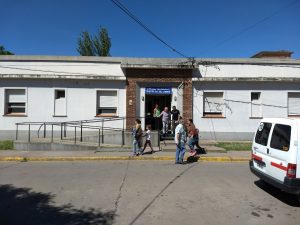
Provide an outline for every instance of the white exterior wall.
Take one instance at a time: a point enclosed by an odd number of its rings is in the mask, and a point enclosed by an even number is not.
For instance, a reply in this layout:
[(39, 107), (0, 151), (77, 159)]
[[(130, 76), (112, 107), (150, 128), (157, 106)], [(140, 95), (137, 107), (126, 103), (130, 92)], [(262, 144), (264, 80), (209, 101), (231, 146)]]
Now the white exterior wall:
[[(120, 63), (115, 63), (97, 62), (93, 63), (89, 62), (43, 62), (35, 61), (31, 62), (17, 61), (0, 61), (0, 75), (5, 77), (1, 79), (0, 88), (0, 139), (10, 138), (14, 138), (16, 128), (15, 123), (22, 122), (60, 122), (101, 118), (96, 116), (97, 104), (97, 91), (102, 90), (117, 90), (118, 96), (117, 116), (122, 117), (126, 116), (126, 83), (124, 74), (120, 67)], [(5, 115), (5, 89), (26, 89), (26, 116), (21, 117)], [(55, 100), (55, 90), (65, 90), (66, 106), (67, 116), (55, 116), (54, 108)], [(121, 128), (123, 127), (123, 121), (105, 123), (105, 126), (111, 126)], [(19, 130), (28, 130), (27, 126), (20, 126)], [(32, 130), (38, 129), (38, 126), (32, 126)], [(59, 129), (59, 127), (54, 127), (54, 129)]]
[[(259, 81), (255, 78), (300, 78), (300, 68), (290, 67), (247, 65), (217, 65), (218, 69), (212, 66), (208, 67), (199, 66), (200, 78), (194, 78), (193, 87), (193, 93), (194, 97), (193, 106), (193, 116), (195, 124), (200, 130), (202, 139), (233, 140), (251, 140), (261, 118), (251, 118), (251, 92), (261, 92), (260, 98), (262, 113), (261, 117), (288, 117), (288, 92), (300, 92), (300, 83), (296, 82), (274, 81), (276, 82), (264, 81)], [(203, 92), (223, 92), (224, 103), (223, 107), (223, 114), (224, 118), (207, 118), (203, 117)], [(245, 78), (252, 79), (252, 81), (233, 81), (227, 78)], [(213, 78), (222, 78), (221, 81), (213, 81)], [(206, 81), (202, 78), (211, 78), (211, 81)]]
[(80, 62), (41, 62), (37, 61), (33, 62), (12, 62), (8, 61), (2, 62), (0, 61), (1, 74), (29, 75), (36, 75), (34, 74), (43, 75), (54, 75), (69, 76), (67, 75), (76, 76), (103, 76), (124, 77), (123, 71), (121, 70), (120, 63), (108, 63), (104, 62), (98, 63), (84, 62), (78, 63)]
[(239, 78), (237, 77), (246, 78), (275, 78), (280, 77), (291, 78), (300, 77), (299, 65), (295, 66), (296, 65), (287, 65), (281, 64), (267, 65), (263, 64), (259, 65), (239, 64), (212, 64), (216, 66), (207, 66), (199, 65), (199, 70), (202, 78), (213, 78), (211, 77), (220, 78)]
[[(64, 80), (34, 80), (6, 79), (1, 81), (0, 94), (1, 117), (0, 118), (1, 130), (15, 130), (15, 122), (58, 122), (78, 120), (95, 119), (97, 107), (97, 90), (118, 90), (118, 116), (123, 117), (126, 113), (126, 85), (125, 81), (96, 81), (92, 80), (86, 81)], [(6, 116), (4, 115), (5, 97), (5, 89), (14, 89), (16, 88), (23, 88), (27, 90), (27, 102), (26, 104), (27, 112), (25, 117)], [(55, 91), (57, 89), (64, 90), (66, 91), (67, 117), (58, 117), (54, 115), (54, 109)]]

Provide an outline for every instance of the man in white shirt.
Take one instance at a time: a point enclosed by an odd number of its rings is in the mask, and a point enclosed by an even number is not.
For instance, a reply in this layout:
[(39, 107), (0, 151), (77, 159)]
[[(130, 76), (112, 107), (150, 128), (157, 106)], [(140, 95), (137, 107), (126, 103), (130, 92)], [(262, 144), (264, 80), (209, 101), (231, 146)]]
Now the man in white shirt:
[(184, 128), (184, 122), (181, 116), (179, 119), (179, 123), (175, 130), (175, 136), (176, 152), (175, 164), (183, 164), (183, 162), (185, 151), (186, 136), (186, 132)]

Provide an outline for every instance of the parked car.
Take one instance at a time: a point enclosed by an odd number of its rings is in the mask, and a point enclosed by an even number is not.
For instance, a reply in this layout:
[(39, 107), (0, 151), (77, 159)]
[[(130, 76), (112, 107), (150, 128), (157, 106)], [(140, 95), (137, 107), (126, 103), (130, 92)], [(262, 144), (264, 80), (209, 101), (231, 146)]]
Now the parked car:
[(252, 158), (249, 163), (250, 169), (254, 174), (267, 183), (280, 189), (283, 191), (297, 195), (299, 202), (300, 200), (300, 119), (284, 118), (266, 118), (262, 119), (254, 136), (252, 147)]

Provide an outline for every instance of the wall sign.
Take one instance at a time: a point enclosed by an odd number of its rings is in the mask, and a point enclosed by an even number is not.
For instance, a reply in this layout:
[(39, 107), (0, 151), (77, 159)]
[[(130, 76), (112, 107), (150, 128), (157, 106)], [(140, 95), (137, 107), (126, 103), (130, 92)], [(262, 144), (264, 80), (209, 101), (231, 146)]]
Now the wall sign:
[(168, 87), (146, 87), (145, 90), (145, 94), (157, 94), (159, 95), (172, 94), (172, 88)]

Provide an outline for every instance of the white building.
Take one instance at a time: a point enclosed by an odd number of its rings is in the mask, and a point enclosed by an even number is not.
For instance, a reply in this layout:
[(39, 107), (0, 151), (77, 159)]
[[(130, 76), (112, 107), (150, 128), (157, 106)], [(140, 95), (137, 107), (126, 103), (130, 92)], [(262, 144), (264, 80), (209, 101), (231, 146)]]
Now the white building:
[[(124, 58), (104, 57), (61, 57), (39, 56), (0, 56), (0, 139), (15, 139), (16, 122), (58, 122), (84, 120), (99, 118), (121, 118), (126, 117), (126, 121), (120, 120), (110, 122), (107, 126), (120, 128), (125, 127), (130, 128), (136, 117), (142, 117), (143, 126), (148, 123), (156, 102), (162, 107), (175, 105), (181, 112), (184, 118), (193, 118), (196, 125), (200, 131), (201, 139), (234, 140), (250, 140), (259, 120), (264, 117), (287, 117), (300, 115), (300, 60), (279, 57), (275, 58), (223, 59), (197, 59), (194, 63), (181, 59)], [(27, 126), (21, 126), (19, 130), (27, 130)]]

